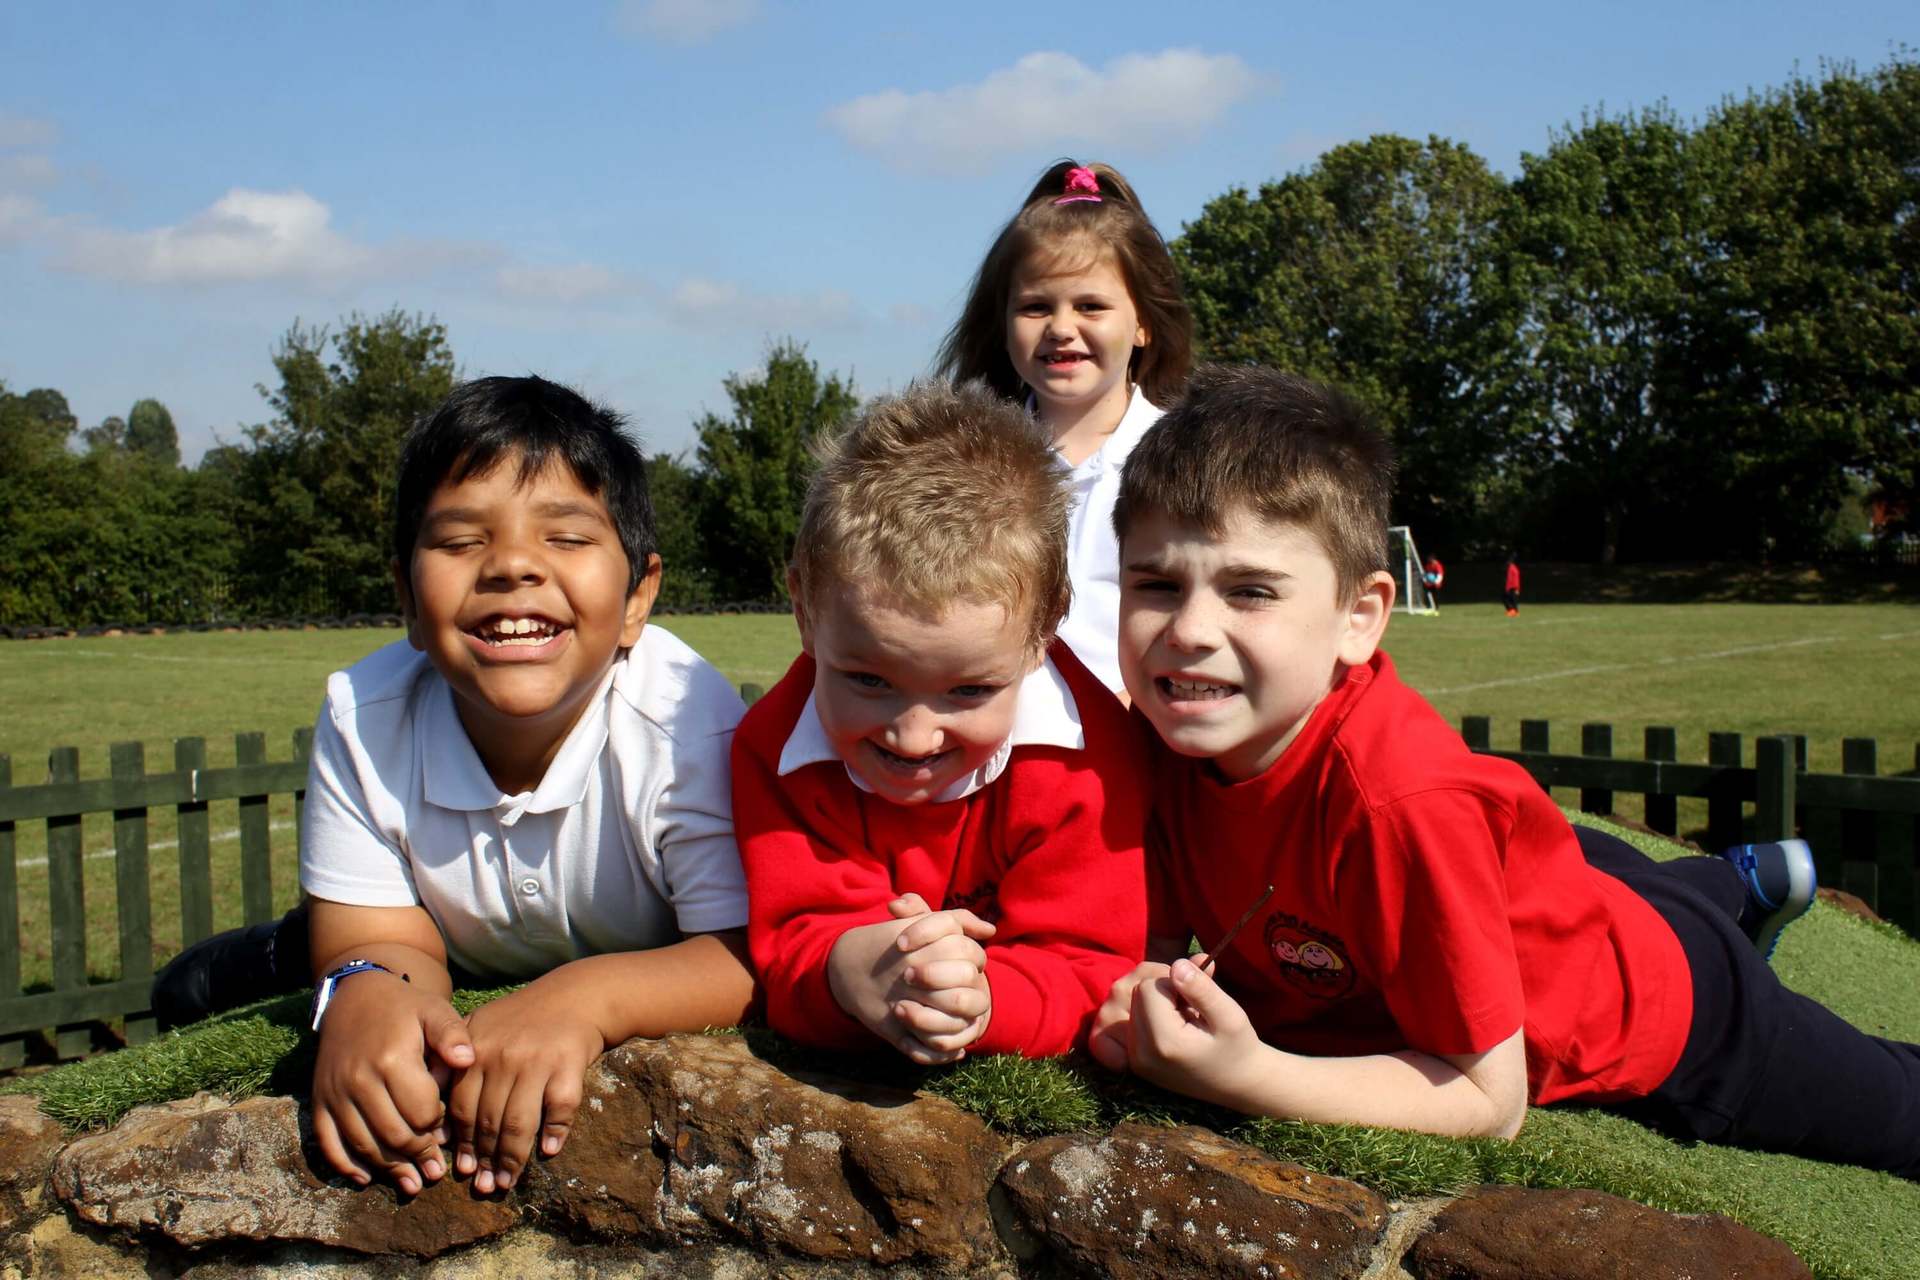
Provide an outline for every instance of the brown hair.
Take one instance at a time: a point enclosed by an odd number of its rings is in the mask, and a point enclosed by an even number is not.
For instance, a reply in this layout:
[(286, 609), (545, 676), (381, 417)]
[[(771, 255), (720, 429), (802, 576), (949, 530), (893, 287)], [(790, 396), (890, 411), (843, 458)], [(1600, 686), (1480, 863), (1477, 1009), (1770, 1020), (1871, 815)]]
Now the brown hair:
[[(1178, 396), (1192, 368), (1192, 321), (1170, 253), (1124, 177), (1108, 165), (1062, 159), (1043, 172), (1017, 214), (999, 232), (976, 275), (960, 315), (943, 342), (936, 363), (941, 375), (958, 381), (981, 379), (1004, 398), (1022, 398), (1024, 386), (1007, 353), (1006, 309), (1015, 271), (1038, 253), (1060, 260), (1062, 271), (1078, 270), (1107, 253), (1113, 254), (1149, 342), (1134, 352), (1129, 373), (1150, 401), (1165, 406)], [(1090, 169), (1098, 179), (1100, 200), (1059, 203), (1070, 171), (1076, 168)], [(1085, 261), (1074, 259), (1075, 251), (1085, 251)]]
[(1131, 523), (1153, 513), (1218, 537), (1236, 510), (1303, 529), (1316, 538), (1333, 564), (1342, 596), (1355, 595), (1370, 574), (1389, 568), (1387, 528), (1395, 465), (1392, 447), (1353, 400), (1337, 389), (1264, 367), (1210, 365), (1195, 371), (1185, 396), (1143, 435), (1124, 465), (1112, 521), (1123, 543)]
[(1070, 499), (1063, 465), (1046, 435), (1023, 410), (976, 382), (959, 385), (933, 381), (873, 402), (843, 431), (815, 446), (821, 463), (809, 486), (797, 531), (791, 569), (793, 592), (807, 609), (817, 608), (824, 589), (839, 582), (873, 588), (913, 609), (937, 614), (956, 599), (1001, 604), (1012, 619), (1026, 618), (1028, 642), (1036, 653), (1049, 642), (1071, 600), (1066, 551)]

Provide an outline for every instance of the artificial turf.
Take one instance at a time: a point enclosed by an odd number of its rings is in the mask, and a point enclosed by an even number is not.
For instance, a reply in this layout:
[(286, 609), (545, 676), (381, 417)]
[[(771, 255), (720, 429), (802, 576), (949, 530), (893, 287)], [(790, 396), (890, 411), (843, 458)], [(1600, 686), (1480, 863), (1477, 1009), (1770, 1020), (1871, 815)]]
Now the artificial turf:
[[(1673, 1212), (1720, 1212), (1790, 1244), (1819, 1277), (1906, 1280), (1920, 1255), (1920, 1184), (1851, 1167), (1669, 1140), (1616, 1115), (1574, 1108), (1535, 1108), (1516, 1141), (1457, 1140), (1369, 1127), (1313, 1125), (1231, 1116), (1071, 1060), (971, 1059), (947, 1070), (915, 1071), (895, 1057), (846, 1059), (799, 1048), (759, 1029), (747, 1033), (761, 1055), (796, 1070), (834, 1071), (921, 1089), (980, 1115), (1000, 1130), (1021, 1136), (1103, 1128), (1124, 1119), (1204, 1123), (1286, 1159), (1365, 1183), (1391, 1196), (1417, 1196), (1491, 1182), (1543, 1187), (1592, 1186)], [(303, 1035), (306, 997), (288, 996), (168, 1034), (147, 1045), (68, 1065), (8, 1086), (38, 1095), (42, 1110), (70, 1129), (108, 1126), (136, 1105), (212, 1090), (236, 1097), (267, 1091), (303, 1092), (311, 1061), (311, 1038)], [(1875, 1034), (1920, 1041), (1920, 943), (1821, 903), (1784, 934), (1773, 962), (1785, 981)], [(1657, 857), (1686, 856), (1663, 840), (1607, 827)], [(500, 993), (483, 991), (456, 997), (463, 1011)]]

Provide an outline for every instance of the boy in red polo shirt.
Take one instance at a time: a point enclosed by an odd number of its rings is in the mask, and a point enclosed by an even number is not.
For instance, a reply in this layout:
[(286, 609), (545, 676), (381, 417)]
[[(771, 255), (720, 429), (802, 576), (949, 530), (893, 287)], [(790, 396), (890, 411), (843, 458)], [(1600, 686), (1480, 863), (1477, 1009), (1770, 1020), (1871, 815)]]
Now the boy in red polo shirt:
[(948, 1062), (970, 1052), (1056, 1055), (1082, 1044), (1098, 1003), (1144, 953), (1144, 739), (1115, 697), (1052, 637), (1069, 601), (1066, 537), (1070, 499), (1056, 454), (1025, 412), (978, 387), (934, 384), (876, 403), (830, 447), (806, 497), (788, 581), (804, 653), (740, 724), (732, 751), (734, 817), (749, 889), (749, 950), (763, 981), (769, 1023), (791, 1039), (827, 1047), (894, 1046), (918, 1063)]
[(1388, 445), (1338, 393), (1267, 369), (1208, 370), (1130, 455), (1114, 517), (1122, 545), (1121, 665), (1129, 694), (1160, 735), (1153, 845), (1156, 938), (1233, 939), (1215, 955), (1144, 964), (1116, 986), (1097, 1018), (1091, 1049), (1106, 1064), (1239, 1111), (1316, 1121), (1377, 1124), (1450, 1134), (1513, 1136), (1529, 1104), (1571, 1100), (1610, 1105), (1684, 1136), (1920, 1174), (1920, 1047), (1871, 1038), (1777, 981), (1761, 949), (1812, 897), (1811, 861), (1800, 841), (1657, 864), (1600, 832), (1576, 831), (1518, 765), (1471, 752), (1377, 650), (1394, 600), (1385, 539), (1393, 467)]

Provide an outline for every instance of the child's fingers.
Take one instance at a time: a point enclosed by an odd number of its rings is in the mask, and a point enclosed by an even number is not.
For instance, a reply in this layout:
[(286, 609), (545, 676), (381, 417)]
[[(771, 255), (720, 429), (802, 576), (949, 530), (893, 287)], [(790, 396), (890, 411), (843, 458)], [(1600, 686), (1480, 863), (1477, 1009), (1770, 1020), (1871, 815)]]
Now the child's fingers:
[(925, 962), (916, 957), (903, 971), (903, 978), (909, 985), (927, 991), (975, 986), (982, 980), (983, 966), (964, 959), (942, 959)]
[(514, 1079), (502, 1069), (488, 1071), (475, 1106), (472, 1144), (477, 1165), (474, 1186), (481, 1194), (491, 1194), (499, 1187), (495, 1167), (508, 1103), (513, 1093)]
[(452, 1130), (454, 1167), (461, 1176), (473, 1176), (478, 1167), (473, 1141), (475, 1120), (486, 1073), (477, 1067), (458, 1073), (447, 1097), (447, 1120)]
[(924, 989), (917, 989), (901, 999), (900, 1004), (917, 1003), (950, 1015), (968, 1019), (976, 1018), (986, 1013), (991, 1006), (989, 992), (977, 983), (967, 983)]
[(1129, 1021), (1123, 1020), (1109, 1022), (1103, 1025), (1097, 1022), (1089, 1036), (1088, 1047), (1090, 1053), (1100, 1065), (1111, 1071), (1124, 1072), (1129, 1064), (1131, 1038)]
[(491, 1162), (497, 1188), (502, 1191), (510, 1189), (525, 1166), (541, 1126), (541, 1118), (546, 1082), (535, 1075), (523, 1074), (516, 1077), (515, 1085), (505, 1104)]
[(893, 1016), (921, 1039), (931, 1036), (957, 1034), (972, 1023), (972, 1017), (959, 1016), (913, 1000), (900, 1000), (892, 1008)]
[(918, 950), (942, 938), (953, 936), (962, 936), (978, 941), (990, 939), (997, 931), (996, 926), (981, 919), (969, 910), (957, 909), (930, 913), (904, 929), (895, 942), (901, 951)]
[(1213, 979), (1210, 966), (1204, 969), (1189, 960), (1178, 960), (1170, 967), (1169, 980), (1177, 996), (1208, 1025), (1217, 1029), (1226, 1029), (1245, 1019), (1244, 1009)]
[(371, 1180), (370, 1171), (350, 1154), (331, 1109), (324, 1106), (314, 1108), (312, 1119), (315, 1137), (324, 1158), (339, 1173), (361, 1186), (366, 1186)]
[(540, 1153), (547, 1158), (557, 1155), (564, 1146), (581, 1101), (583, 1090), (583, 1075), (562, 1071), (549, 1078), (546, 1086), (540, 1130)]
[(422, 1034), (433, 1056), (447, 1066), (456, 1070), (471, 1066), (475, 1061), (475, 1053), (468, 1024), (448, 1003), (443, 1002), (434, 1007), (422, 1017)]
[(921, 1037), (921, 1041), (927, 1048), (937, 1051), (954, 1053), (957, 1057), (962, 1055), (964, 1050), (978, 1040), (985, 1030), (983, 1023), (975, 1018), (958, 1031), (951, 1033), (927, 1035)]
[(908, 892), (893, 900), (887, 904), (890, 911), (896, 919), (904, 919), (927, 914), (930, 909), (922, 897), (918, 893)]
[[(362, 1108), (336, 1115), (345, 1144), (362, 1165), (380, 1170), (406, 1195), (417, 1195), (424, 1186), (421, 1173), (405, 1149), (410, 1135), (390, 1105), (384, 1109), (387, 1114), (376, 1119), (369, 1117)], [(382, 1133), (398, 1135), (392, 1140), (383, 1139)]]

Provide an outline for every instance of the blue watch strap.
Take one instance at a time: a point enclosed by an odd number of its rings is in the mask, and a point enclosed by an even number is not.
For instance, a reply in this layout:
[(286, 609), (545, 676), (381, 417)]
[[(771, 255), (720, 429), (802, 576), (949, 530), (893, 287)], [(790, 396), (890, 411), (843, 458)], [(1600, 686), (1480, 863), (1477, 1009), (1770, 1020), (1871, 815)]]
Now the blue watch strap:
[[(337, 967), (324, 975), (317, 985), (312, 1006), (311, 1029), (316, 1032), (320, 1029), (321, 1022), (339, 984), (346, 979), (357, 974), (373, 971), (395, 974), (392, 969), (375, 961), (364, 959), (353, 959)], [(397, 974), (404, 981), (410, 981), (410, 976), (406, 974)]]

